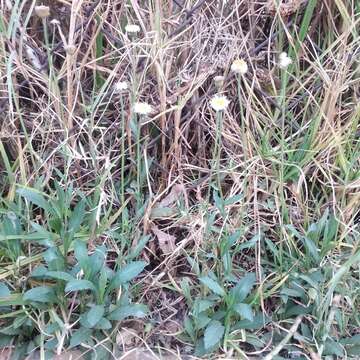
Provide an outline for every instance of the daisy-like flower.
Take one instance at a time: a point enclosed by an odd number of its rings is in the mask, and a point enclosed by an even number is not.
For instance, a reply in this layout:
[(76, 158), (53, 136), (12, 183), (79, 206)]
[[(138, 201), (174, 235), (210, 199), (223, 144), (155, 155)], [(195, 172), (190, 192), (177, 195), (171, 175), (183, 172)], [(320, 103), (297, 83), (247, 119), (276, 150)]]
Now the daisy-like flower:
[(152, 111), (152, 107), (150, 104), (143, 102), (135, 102), (133, 107), (133, 111), (136, 113), (140, 115), (147, 115), (151, 113)]
[(292, 59), (289, 57), (288, 56), (286, 52), (282, 52), (279, 56), (279, 64), (278, 64), (281, 69), (285, 69), (292, 63)]
[(126, 82), (124, 81), (119, 81), (115, 84), (114, 88), (116, 92), (121, 93), (123, 91), (127, 90), (128, 88), (128, 86)]
[(48, 6), (42, 5), (38, 5), (40, 6), (35, 6), (35, 11), (36, 15), (40, 17), (41, 18), (45, 18), (49, 16), (50, 16), (50, 8)]
[(127, 24), (125, 27), (125, 31), (128, 33), (135, 34), (139, 32), (140, 32), (140, 27), (138, 25), (132, 24)]
[(210, 103), (210, 105), (216, 112), (223, 111), (226, 109), (230, 102), (227, 98), (226, 96), (215, 95), (211, 100)]
[(237, 59), (232, 63), (231, 67), (231, 71), (232, 71), (238, 74), (242, 75), (246, 74), (248, 70), (248, 66), (246, 62), (242, 59)]

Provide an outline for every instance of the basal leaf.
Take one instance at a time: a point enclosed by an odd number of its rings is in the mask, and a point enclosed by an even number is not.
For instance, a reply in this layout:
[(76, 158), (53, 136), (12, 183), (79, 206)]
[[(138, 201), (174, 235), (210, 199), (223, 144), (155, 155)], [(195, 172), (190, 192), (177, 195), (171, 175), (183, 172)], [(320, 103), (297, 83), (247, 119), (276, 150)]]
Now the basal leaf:
[(100, 320), (103, 316), (105, 311), (104, 306), (105, 305), (95, 305), (88, 311), (86, 315), (86, 319), (90, 327), (94, 327)]
[(111, 282), (110, 288), (112, 289), (117, 288), (133, 279), (141, 273), (147, 264), (146, 262), (142, 261), (135, 261), (128, 264), (123, 268), (117, 271)]
[(69, 281), (66, 286), (65, 288), (65, 292), (72, 292), (76, 291), (89, 290), (96, 291), (95, 286), (90, 281), (86, 280), (80, 280), (74, 279), (70, 281)]
[(28, 188), (22, 187), (24, 188), (18, 188), (17, 193), (31, 203), (43, 209), (48, 212), (50, 212), (50, 206), (48, 201), (47, 201), (42, 193), (34, 189)]
[(234, 305), (234, 309), (241, 317), (250, 321), (253, 321), (253, 317), (254, 318), (251, 306), (248, 304), (240, 303)]
[(142, 318), (146, 316), (148, 311), (148, 309), (146, 305), (140, 304), (131, 304), (129, 305), (121, 306), (116, 309), (110, 313), (107, 317), (110, 320), (115, 320), (120, 321), (125, 319), (129, 317), (133, 317)]
[(244, 276), (237, 284), (232, 290), (232, 294), (234, 295), (236, 302), (242, 302), (249, 294), (256, 281), (256, 277), (254, 273), (249, 273)]
[(199, 280), (217, 295), (224, 296), (225, 294), (225, 292), (223, 288), (214, 280), (208, 276), (203, 276), (205, 277), (200, 277)]
[(91, 336), (92, 332), (92, 330), (87, 328), (80, 328), (79, 330), (75, 331), (71, 337), (70, 341), (70, 345), (69, 348), (72, 348), (77, 346), (86, 341)]
[(53, 288), (46, 286), (40, 286), (29, 290), (24, 293), (23, 298), (24, 301), (32, 301), (44, 303), (52, 302), (56, 301), (55, 293)]
[(216, 320), (212, 320), (208, 325), (205, 330), (204, 335), (204, 345), (206, 350), (212, 347), (218, 343), (222, 338), (225, 330), (224, 326), (218, 321)]

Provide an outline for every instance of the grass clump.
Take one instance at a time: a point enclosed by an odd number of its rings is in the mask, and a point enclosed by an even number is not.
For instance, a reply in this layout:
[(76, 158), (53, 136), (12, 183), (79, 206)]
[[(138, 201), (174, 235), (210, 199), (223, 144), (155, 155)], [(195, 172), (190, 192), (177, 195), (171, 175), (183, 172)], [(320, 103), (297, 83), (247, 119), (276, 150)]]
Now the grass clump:
[(95, 359), (139, 357), (158, 358), (331, 359), (356, 358), (360, 352), (359, 283), (360, 166), (359, 119), (359, 4), (351, 1), (161, 1), (43, 1), (3, 1), (0, 6), (0, 345), (6, 359), (73, 357)]

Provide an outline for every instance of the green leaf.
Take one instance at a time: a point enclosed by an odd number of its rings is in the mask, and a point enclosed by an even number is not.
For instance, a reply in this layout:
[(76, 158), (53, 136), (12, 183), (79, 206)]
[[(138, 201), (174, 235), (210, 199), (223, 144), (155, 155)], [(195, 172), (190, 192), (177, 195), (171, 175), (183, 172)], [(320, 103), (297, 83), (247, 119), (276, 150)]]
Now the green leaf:
[(242, 194), (238, 194), (236, 195), (235, 195), (231, 197), (226, 199), (224, 203), (225, 205), (226, 206), (231, 205), (235, 203), (240, 201), (243, 197), (243, 195)]
[(75, 207), (71, 215), (68, 226), (69, 231), (73, 232), (74, 233), (78, 231), (83, 220), (85, 215), (85, 207), (86, 203), (85, 199), (82, 199)]
[(212, 347), (218, 343), (222, 338), (225, 330), (224, 326), (218, 321), (216, 320), (212, 320), (209, 324), (206, 328), (206, 329), (204, 333), (204, 343), (205, 349), (208, 349)]
[(224, 290), (216, 281), (212, 279), (208, 276), (204, 276), (206, 277), (200, 277), (199, 280), (217, 295), (223, 296), (225, 295), (225, 291)]
[(256, 279), (256, 277), (254, 273), (249, 273), (244, 276), (232, 290), (232, 294), (234, 295), (236, 302), (241, 302), (247, 297), (255, 283)]
[(360, 345), (360, 334), (357, 334), (351, 337), (343, 338), (340, 340), (340, 344), (345, 345)]
[(77, 346), (84, 342), (91, 337), (92, 331), (91, 329), (85, 328), (81, 328), (75, 332), (74, 333), (71, 338), (70, 340), (70, 344), (69, 348), (72, 348)]
[(98, 284), (99, 294), (100, 301), (102, 301), (106, 290), (108, 278), (108, 274), (105, 268), (102, 268), (99, 274), (98, 280)]
[(257, 330), (262, 328), (268, 323), (271, 321), (271, 318), (267, 317), (262, 314), (259, 314), (254, 316), (252, 321), (245, 319), (238, 322), (234, 325), (234, 329), (246, 329), (250, 330), (254, 329)]
[(350, 347), (346, 349), (346, 351), (348, 358), (352, 357), (352, 358), (356, 359), (360, 353), (360, 347), (359, 345), (355, 345), (355, 346)]
[(344, 358), (344, 351), (341, 345), (337, 342), (332, 339), (327, 339), (325, 343), (324, 351), (323, 355), (335, 355), (341, 358)]
[(96, 329), (98, 329), (107, 330), (112, 328), (112, 326), (111, 322), (107, 319), (103, 317), (98, 321), (94, 327)]
[(316, 263), (320, 262), (320, 254), (319, 256), (320, 251), (317, 247), (313, 240), (305, 236), (304, 238), (303, 236), (303, 241), (305, 246), (308, 251), (312, 256)]
[(6, 297), (10, 295), (11, 293), (9, 289), (6, 284), (5, 284), (1, 282), (0, 283), (0, 297)]
[(91, 282), (87, 280), (80, 280), (74, 279), (70, 281), (69, 281), (66, 286), (65, 288), (65, 292), (69, 292), (87, 290), (91, 290), (96, 291), (96, 289), (92, 282)]
[(130, 281), (141, 273), (147, 264), (146, 262), (142, 261), (135, 261), (128, 264), (123, 268), (121, 270), (117, 271), (114, 277), (111, 282), (110, 288), (112, 289), (117, 288), (126, 283)]
[(86, 244), (82, 241), (80, 240), (76, 240), (73, 242), (74, 250), (74, 254), (77, 261), (78, 261), (81, 268), (85, 269), (87, 266), (89, 257), (88, 256), (88, 252)]
[(194, 306), (194, 310), (195, 314), (199, 314), (204, 311), (213, 306), (215, 303), (212, 301), (204, 299), (196, 299), (193, 308)]
[(59, 280), (67, 281), (71, 281), (75, 279), (69, 274), (65, 272), (61, 271), (47, 271), (45, 275), (47, 277)]
[(31, 221), (30, 223), (32, 227), (36, 232), (35, 234), (39, 236), (38, 237), (35, 241), (42, 245), (50, 248), (50, 247), (54, 246), (54, 239), (57, 237), (48, 231), (40, 225), (36, 223)]
[(89, 270), (91, 270), (91, 274), (93, 275), (100, 271), (100, 269), (104, 267), (105, 260), (106, 258), (106, 254), (107, 250), (105, 246), (100, 246), (96, 247), (94, 252), (89, 258), (88, 262), (89, 266)]
[(45, 266), (41, 265), (38, 265), (31, 273), (31, 277), (46, 278), (50, 278), (58, 280), (70, 281), (75, 279), (71, 276), (71, 275), (63, 271), (49, 271)]
[(90, 327), (94, 327), (100, 320), (103, 316), (105, 311), (104, 306), (105, 305), (95, 305), (88, 311), (86, 315), (86, 319)]
[(238, 251), (254, 247), (261, 237), (261, 235), (259, 234), (257, 234), (250, 239), (250, 240), (243, 243), (239, 245), (236, 249)]
[(23, 298), (24, 301), (32, 301), (44, 303), (53, 302), (57, 301), (56, 300), (55, 293), (53, 288), (46, 286), (40, 286), (29, 290), (24, 293)]
[(107, 317), (110, 320), (115, 320), (120, 321), (126, 319), (124, 318), (133, 317), (142, 318), (146, 316), (148, 311), (148, 309), (146, 305), (138, 304), (131, 304), (129, 305), (121, 306), (116, 309), (110, 313)]
[(5, 296), (0, 296), (0, 306), (15, 306), (24, 305), (23, 295), (19, 293), (12, 293), (12, 294)]
[(253, 315), (251, 306), (248, 304), (240, 303), (234, 305), (234, 310), (242, 317), (249, 320), (249, 321), (253, 321)]
[(22, 187), (24, 188), (18, 188), (17, 193), (28, 201), (37, 206), (43, 209), (48, 212), (50, 212), (50, 207), (49, 203), (45, 198), (42, 193), (34, 189), (28, 188)]
[(135, 258), (139, 255), (146, 245), (152, 236), (148, 235), (147, 236), (143, 236), (137, 243), (135, 247), (131, 249), (129, 253), (126, 257), (126, 260), (131, 260)]
[(197, 330), (201, 330), (202, 329), (206, 326), (208, 325), (211, 320), (205, 313), (200, 313), (196, 318), (196, 324)]
[(194, 327), (192, 321), (189, 316), (186, 316), (183, 323), (184, 324), (184, 328), (188, 335), (193, 339), (195, 338), (195, 332)]
[(235, 244), (240, 238), (242, 234), (242, 231), (240, 230), (236, 230), (235, 232), (228, 236), (227, 240), (228, 246), (229, 248)]
[(62, 255), (57, 247), (52, 247), (45, 251), (43, 256), (48, 266), (49, 270), (53, 271), (57, 271), (64, 270), (65, 268), (65, 264), (63, 255)]

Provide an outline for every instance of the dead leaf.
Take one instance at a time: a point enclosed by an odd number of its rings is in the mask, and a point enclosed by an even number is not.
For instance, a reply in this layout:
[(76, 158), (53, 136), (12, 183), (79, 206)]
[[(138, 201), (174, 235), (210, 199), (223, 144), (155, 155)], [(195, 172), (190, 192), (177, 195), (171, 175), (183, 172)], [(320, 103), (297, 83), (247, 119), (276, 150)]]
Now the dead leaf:
[[(54, 360), (83, 360), (84, 358), (82, 353), (78, 350), (68, 350), (70, 351), (65, 351), (59, 355), (55, 355), (55, 353), (51, 358)], [(40, 360), (41, 358), (40, 351), (37, 350), (32, 352), (29, 356), (27, 356), (25, 360)], [(1, 352), (0, 355), (0, 360), (4, 360), (1, 357)]]
[(178, 210), (174, 208), (166, 207), (153, 207), (155, 208), (151, 209), (150, 216), (151, 219), (158, 219), (169, 218), (177, 214), (178, 212)]
[(116, 336), (116, 342), (119, 346), (124, 347), (126, 347), (134, 344), (136, 339), (137, 335), (134, 329), (130, 328), (122, 327), (121, 330), (119, 330)]
[(84, 359), (81, 352), (77, 350), (69, 350), (71, 351), (66, 351), (59, 355), (54, 356), (53, 359), (54, 360), (80, 360)]
[(117, 359), (120, 360), (161, 360), (159, 359), (166, 360), (179, 360), (180, 358), (174, 355), (164, 355), (162, 354), (158, 356), (155, 353), (148, 350), (137, 349), (133, 349), (125, 354), (119, 358)]
[(10, 360), (12, 352), (12, 349), (10, 348), (2, 348), (4, 349), (0, 349), (0, 360)]
[(168, 206), (173, 204), (174, 203), (178, 200), (181, 193), (183, 193), (184, 189), (184, 186), (181, 184), (176, 184), (172, 189), (168, 195), (159, 203), (159, 207), (168, 207)]
[(159, 242), (159, 246), (163, 254), (168, 254), (173, 252), (176, 248), (175, 241), (176, 241), (176, 237), (172, 235), (170, 235), (163, 231), (159, 229), (158, 230), (158, 226), (152, 225), (151, 229), (154, 234), (157, 238)]

